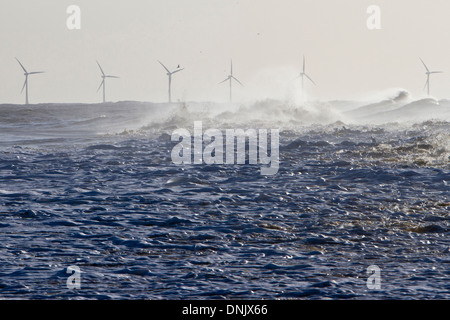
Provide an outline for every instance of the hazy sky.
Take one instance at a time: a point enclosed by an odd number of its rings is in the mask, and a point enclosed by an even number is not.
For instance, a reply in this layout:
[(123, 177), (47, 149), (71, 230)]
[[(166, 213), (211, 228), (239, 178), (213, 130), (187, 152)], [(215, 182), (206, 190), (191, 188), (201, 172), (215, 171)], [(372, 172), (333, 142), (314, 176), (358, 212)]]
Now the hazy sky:
[[(229, 75), (230, 59), (233, 58), (235, 75), (246, 86), (242, 88), (235, 87), (235, 100), (271, 97), (282, 98), (291, 96), (294, 87), (300, 84), (293, 79), (301, 70), (303, 53), (307, 60), (307, 72), (318, 86), (307, 85), (312, 97), (324, 99), (343, 99), (369, 95), (392, 88), (405, 88), (416, 97), (422, 96), (426, 77), (419, 56), (433, 69), (447, 71), (431, 78), (431, 93), (438, 98), (450, 98), (450, 0), (370, 0), (137, 0), (118, 1), (113, 0), (0, 0), (0, 103), (23, 103), (25, 98), (20, 92), (24, 79), (23, 72), (13, 57), (18, 57), (29, 71), (47, 71), (43, 74), (30, 77), (30, 102), (101, 102), (101, 93), (96, 91), (101, 81), (100, 73), (95, 61), (99, 60), (106, 72), (122, 77), (107, 82), (107, 99), (114, 101), (122, 100), (167, 101), (167, 76), (157, 60), (174, 69), (178, 64), (187, 69), (173, 76), (173, 99), (204, 101), (227, 101), (228, 89), (227, 84), (217, 85)], [(366, 25), (368, 6), (374, 4), (381, 7), (381, 30), (369, 30)], [(66, 9), (70, 5), (78, 5), (81, 9), (81, 30), (68, 30)]]

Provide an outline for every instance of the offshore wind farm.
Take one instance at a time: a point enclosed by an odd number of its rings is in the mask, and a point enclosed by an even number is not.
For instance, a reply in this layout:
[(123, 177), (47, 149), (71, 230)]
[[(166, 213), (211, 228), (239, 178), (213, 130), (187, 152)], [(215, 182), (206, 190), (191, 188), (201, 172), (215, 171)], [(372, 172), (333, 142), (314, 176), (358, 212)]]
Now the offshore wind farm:
[[(306, 63), (305, 56), (303, 56), (302, 63), (302, 70), (296, 78), (301, 80), (300, 94), (303, 101), (306, 95), (305, 84), (305, 78), (316, 87), (317, 85), (314, 81), (306, 72)], [(168, 102), (172, 104), (172, 76), (177, 73), (185, 69), (179, 66), (171, 72), (159, 59), (158, 63), (166, 70), (168, 78)], [(101, 73), (102, 80), (97, 90), (97, 92), (102, 89), (103, 104), (106, 102), (106, 79), (110, 78), (114, 79), (118, 79), (118, 76), (105, 74), (104, 70), (98, 61), (96, 61)], [(233, 81), (244, 87), (241, 81), (236, 78), (233, 74), (233, 62), (231, 59), (230, 66), (230, 72), (226, 79), (218, 83), (221, 84), (227, 82), (229, 83), (229, 102), (233, 103), (232, 85)], [(22, 88), (21, 93), (25, 90), (25, 104), (29, 104), (28, 81), (28, 77), (31, 75), (46, 73), (42, 71), (34, 72), (28, 72), (19, 60), (15, 58), (24, 72), (25, 77), (25, 81)], [(424, 89), (428, 97), (430, 97), (430, 81), (431, 75), (444, 73), (441, 71), (431, 71), (422, 59), (419, 58), (423, 65), (426, 71), (425, 73), (427, 77)], [(288, 87), (287, 81), (285, 84), (286, 88)]]

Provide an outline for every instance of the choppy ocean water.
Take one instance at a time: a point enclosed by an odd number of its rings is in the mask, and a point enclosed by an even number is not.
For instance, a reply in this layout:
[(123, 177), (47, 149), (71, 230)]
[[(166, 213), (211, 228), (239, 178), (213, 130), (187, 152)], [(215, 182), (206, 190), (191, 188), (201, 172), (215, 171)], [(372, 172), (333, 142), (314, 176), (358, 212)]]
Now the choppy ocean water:
[[(431, 100), (410, 101), (401, 93), (393, 98), (367, 103), (342, 101), (296, 105), (278, 101), (263, 101), (252, 104), (231, 106), (208, 103), (160, 104), (125, 102), (101, 105), (57, 104), (25, 106), (0, 105), (0, 299), (325, 299), (450, 299), (450, 225), (450, 102)], [(194, 121), (203, 121), (205, 128), (278, 128), (280, 132), (280, 169), (275, 176), (261, 176), (256, 165), (174, 165), (169, 155), (175, 144), (169, 138), (175, 128), (191, 128)], [(377, 265), (381, 271), (381, 289), (372, 291), (367, 286), (367, 267)], [(67, 289), (68, 266), (78, 266), (81, 271), (81, 289)]]

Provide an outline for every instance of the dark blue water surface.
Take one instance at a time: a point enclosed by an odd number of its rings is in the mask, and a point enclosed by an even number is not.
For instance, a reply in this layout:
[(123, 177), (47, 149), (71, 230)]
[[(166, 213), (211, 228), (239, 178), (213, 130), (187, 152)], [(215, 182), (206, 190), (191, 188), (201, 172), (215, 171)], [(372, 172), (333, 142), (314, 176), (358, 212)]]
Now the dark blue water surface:
[[(86, 106), (70, 107), (62, 114), (55, 113), (54, 106), (40, 108), (52, 112), (35, 114), (36, 110), (3, 106), (2, 139), (0, 158), (0, 299), (222, 299), (450, 299), (449, 209), (450, 205), (449, 122), (441, 121), (400, 125), (289, 124), (285, 129), (281, 123), (274, 124), (280, 131), (280, 170), (275, 176), (261, 176), (259, 165), (174, 165), (169, 157), (174, 144), (168, 137), (180, 122), (160, 122), (128, 131), (130, 123), (112, 107), (90, 106), (90, 116), (81, 121), (78, 114), (86, 114)], [(367, 267), (377, 265), (381, 270), (381, 290), (369, 290)], [(67, 289), (68, 266), (78, 266), (81, 271), (81, 289)], [(109, 126), (121, 127), (119, 134), (98, 133)], [(146, 107), (138, 105), (133, 112), (140, 119)]]

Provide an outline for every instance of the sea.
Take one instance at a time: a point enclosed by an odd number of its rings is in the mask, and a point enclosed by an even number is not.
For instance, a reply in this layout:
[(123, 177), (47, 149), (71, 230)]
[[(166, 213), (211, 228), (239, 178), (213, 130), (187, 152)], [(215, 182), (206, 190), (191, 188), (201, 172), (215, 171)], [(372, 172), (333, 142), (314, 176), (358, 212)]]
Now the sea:
[[(450, 299), (450, 100), (415, 99), (405, 90), (395, 90), (369, 99), (297, 102), (267, 99), (242, 103), (195, 102), (159, 103), (128, 101), (99, 104), (66, 104), (0, 105), (0, 299), (172, 300), (195, 299), (312, 299), (317, 300)], [(174, 131), (183, 128), (191, 132), (195, 121), (201, 121), (204, 129), (256, 129), (279, 130), (279, 171), (273, 175), (261, 175), (259, 164), (174, 164), (170, 154), (177, 143), (172, 137)]]

